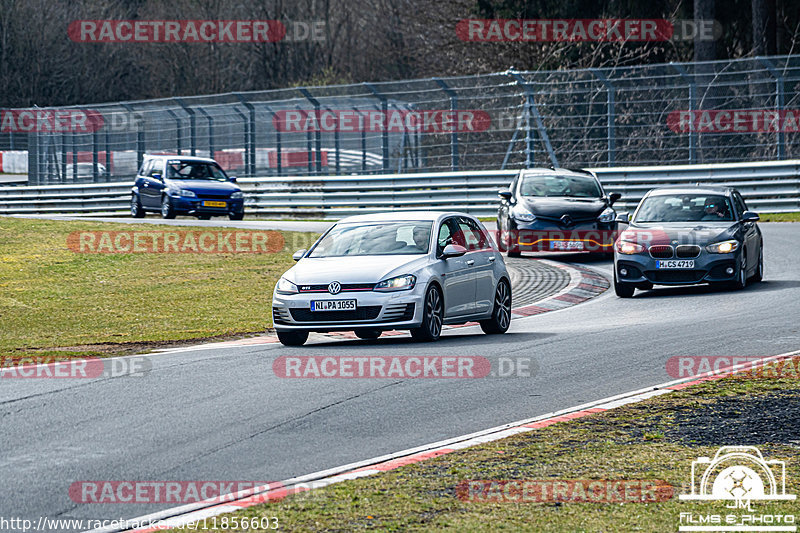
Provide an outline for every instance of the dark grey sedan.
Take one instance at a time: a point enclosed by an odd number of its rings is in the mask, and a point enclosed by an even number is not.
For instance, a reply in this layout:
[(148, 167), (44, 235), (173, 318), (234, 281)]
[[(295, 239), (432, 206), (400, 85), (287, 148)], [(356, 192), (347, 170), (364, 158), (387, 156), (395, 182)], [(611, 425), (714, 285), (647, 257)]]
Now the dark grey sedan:
[[(638, 206), (628, 228), (619, 235), (614, 248), (614, 283), (616, 295), (625, 298), (632, 297), (636, 289), (650, 290), (654, 285), (681, 285), (705, 283), (725, 284), (731, 288), (743, 289), (749, 280), (760, 281), (763, 276), (763, 240), (761, 231), (756, 223), (759, 219), (758, 214), (748, 210), (745, 201), (736, 189), (717, 187), (692, 187), (688, 188), (659, 188), (648, 192)], [(628, 222), (628, 214), (621, 214), (619, 222)]]

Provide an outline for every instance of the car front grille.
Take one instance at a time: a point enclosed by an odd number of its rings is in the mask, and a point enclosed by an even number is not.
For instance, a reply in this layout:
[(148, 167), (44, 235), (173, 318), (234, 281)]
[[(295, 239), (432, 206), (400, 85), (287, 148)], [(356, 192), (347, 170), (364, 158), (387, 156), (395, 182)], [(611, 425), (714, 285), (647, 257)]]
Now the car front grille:
[[(341, 292), (372, 291), (375, 285), (376, 284), (364, 283), (358, 284), (341, 284)], [(299, 285), (299, 292), (303, 293), (310, 292), (328, 292), (328, 284), (314, 284), (310, 285)]]
[(703, 277), (706, 271), (700, 270), (659, 270), (655, 271), (648, 271), (645, 273), (648, 279), (656, 283), (662, 282), (673, 283), (694, 283), (699, 282)]
[(214, 194), (198, 193), (197, 195), (198, 199), (219, 200), (230, 200), (230, 194)]
[(287, 308), (277, 307), (273, 307), (272, 312), (273, 310), (273, 323), (289, 323), (289, 314)]
[(699, 256), (701, 250), (699, 245), (680, 245), (676, 247), (676, 256), (679, 258), (694, 258)]
[(649, 247), (649, 252), (651, 257), (661, 259), (671, 258), (673, 255), (673, 249), (671, 245), (654, 245)]
[(353, 311), (313, 311), (303, 308), (290, 308), (290, 312), (294, 320), (298, 322), (345, 322), (371, 320), (375, 320), (381, 312), (381, 306), (362, 306)]

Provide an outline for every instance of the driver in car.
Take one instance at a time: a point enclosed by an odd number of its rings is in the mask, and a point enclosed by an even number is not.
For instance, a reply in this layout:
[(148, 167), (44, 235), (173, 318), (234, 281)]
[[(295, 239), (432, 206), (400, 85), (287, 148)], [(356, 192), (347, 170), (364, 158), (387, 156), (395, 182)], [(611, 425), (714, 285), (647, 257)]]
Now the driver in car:
[(728, 214), (725, 206), (715, 202), (716, 203), (708, 203), (704, 208), (705, 213), (702, 219), (704, 221), (711, 221), (723, 219), (727, 218)]

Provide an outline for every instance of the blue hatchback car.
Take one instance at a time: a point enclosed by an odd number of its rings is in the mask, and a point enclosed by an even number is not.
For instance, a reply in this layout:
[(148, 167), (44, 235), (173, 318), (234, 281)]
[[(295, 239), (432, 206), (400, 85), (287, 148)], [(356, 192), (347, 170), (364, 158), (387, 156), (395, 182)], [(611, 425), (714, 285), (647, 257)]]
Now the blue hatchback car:
[(196, 157), (145, 155), (143, 163), (137, 175), (131, 194), (131, 215), (136, 218), (143, 218), (148, 211), (159, 212), (164, 219), (171, 219), (178, 215), (196, 216), (203, 221), (215, 216), (227, 216), (232, 220), (242, 220), (244, 216), (244, 198), (241, 189), (235, 184), (236, 178), (228, 176), (213, 159)]

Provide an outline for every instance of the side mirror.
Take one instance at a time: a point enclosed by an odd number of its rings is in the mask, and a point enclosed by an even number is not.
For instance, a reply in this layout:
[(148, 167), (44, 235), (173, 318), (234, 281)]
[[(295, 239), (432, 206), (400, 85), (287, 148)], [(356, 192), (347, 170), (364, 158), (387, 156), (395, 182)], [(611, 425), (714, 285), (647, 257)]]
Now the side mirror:
[(235, 183), (237, 182), (237, 177), (235, 176), (229, 176), (229, 178), (228, 178), (230, 182)]
[(621, 198), (621, 194), (616, 192), (614, 192), (609, 194), (609, 205), (612, 205)]
[(742, 216), (742, 221), (745, 222), (755, 222), (760, 220), (760, 216), (756, 212), (752, 211), (745, 211)]
[(154, 173), (151, 177), (156, 180), (159, 181), (163, 181), (163, 179), (162, 175), (158, 173)]
[(498, 196), (502, 198), (507, 201), (510, 201), (513, 195), (512, 191), (508, 189), (502, 189), (498, 191)]
[(630, 221), (630, 214), (626, 212), (622, 213), (618, 213), (615, 220), (619, 223), (623, 223), (628, 224)]
[(445, 247), (440, 257), (442, 259), (446, 259), (454, 257), (461, 257), (467, 253), (467, 249), (461, 245), (450, 244)]
[(292, 257), (294, 261), (298, 261), (303, 258), (307, 251), (306, 249), (300, 249), (295, 252)]

